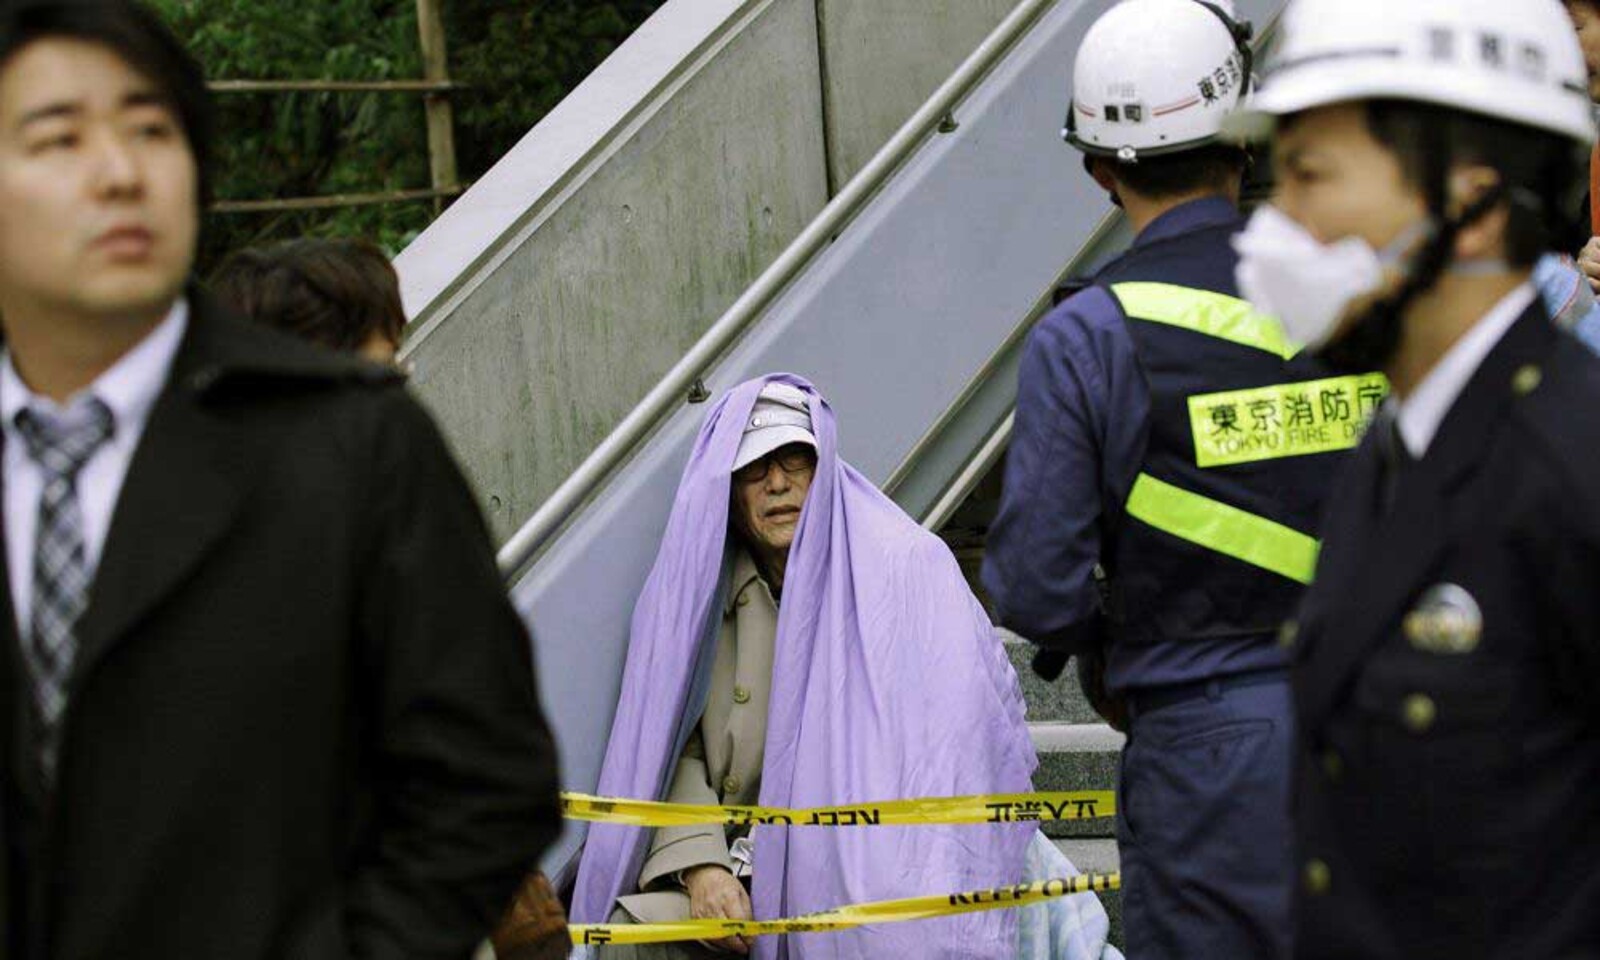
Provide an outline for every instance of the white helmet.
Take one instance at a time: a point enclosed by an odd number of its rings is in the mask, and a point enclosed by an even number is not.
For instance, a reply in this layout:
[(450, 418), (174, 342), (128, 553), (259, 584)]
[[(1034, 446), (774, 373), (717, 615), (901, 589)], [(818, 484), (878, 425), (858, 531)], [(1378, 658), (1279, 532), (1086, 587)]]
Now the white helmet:
[(1217, 141), (1224, 119), (1248, 94), (1251, 82), (1251, 24), (1236, 20), (1229, 0), (1127, 0), (1111, 8), (1093, 24), (1079, 47), (1074, 72), (1074, 93), (1062, 137), (1083, 152), (1136, 163), (1141, 158), (1194, 149)]
[(1342, 102), (1382, 98), (1430, 103), (1508, 121), (1592, 144), (1595, 137), (1585, 62), (1571, 22), (1558, 0), (1292, 0), (1284, 17), (1282, 41), (1265, 70), (1260, 88), (1250, 104), (1228, 128), (1246, 135), (1259, 134), (1277, 117)]

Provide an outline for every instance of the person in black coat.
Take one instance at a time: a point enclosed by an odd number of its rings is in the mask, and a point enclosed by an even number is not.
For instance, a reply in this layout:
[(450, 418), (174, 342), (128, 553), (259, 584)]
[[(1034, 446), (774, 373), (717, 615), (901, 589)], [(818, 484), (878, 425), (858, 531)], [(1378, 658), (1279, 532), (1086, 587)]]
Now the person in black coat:
[(1453, 0), (1292, 0), (1282, 42), (1253, 108), (1276, 121), (1277, 194), (1245, 254), (1239, 276), (1313, 348), (1338, 367), (1383, 368), (1395, 390), (1333, 490), (1316, 577), (1281, 641), (1291, 649), (1299, 738), (1294, 811), (1297, 857), (1296, 952), (1304, 960), (1437, 957), (1595, 957), (1600, 950), (1600, 715), (1593, 689), (1600, 680), (1600, 477), (1600, 361), (1552, 323), (1530, 282), (1532, 265), (1548, 246), (1593, 135), (1582, 55), (1557, 1), (1464, 5)]
[[(385, 253), (366, 240), (305, 238), (262, 248), (248, 248), (231, 254), (210, 280), (211, 295), (238, 310), (245, 318), (329, 348), (361, 356), (378, 364), (395, 365), (406, 321), (397, 273)], [(528, 874), (490, 937), (498, 960), (553, 960), (567, 957), (572, 946), (564, 907), (548, 877), (538, 869)]]
[(0, 836), (0, 957), (39, 960), (103, 958), (465, 958), (559, 830), (555, 755), (536, 697), (529, 637), (502, 589), (484, 522), (438, 431), (391, 371), (239, 321), (185, 281), (194, 259), (209, 134), (201, 71), (146, 9), (122, 0), (20, 0), (0, 8), (0, 314), (7, 344), (0, 370), (5, 589), (0, 589)]

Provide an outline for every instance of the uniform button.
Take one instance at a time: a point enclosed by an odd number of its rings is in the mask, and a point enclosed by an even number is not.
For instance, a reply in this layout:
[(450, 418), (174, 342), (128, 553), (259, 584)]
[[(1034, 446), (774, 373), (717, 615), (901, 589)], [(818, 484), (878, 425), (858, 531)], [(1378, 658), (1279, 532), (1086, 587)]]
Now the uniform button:
[(1520, 367), (1514, 374), (1512, 384), (1514, 392), (1519, 396), (1525, 396), (1536, 390), (1542, 382), (1542, 371), (1538, 366), (1531, 364)]
[(1331, 871), (1326, 862), (1320, 859), (1311, 859), (1305, 864), (1303, 872), (1303, 880), (1306, 891), (1313, 896), (1322, 896), (1329, 892), (1332, 882)]
[(748, 592), (743, 592), (738, 597), (736, 602), (737, 606), (741, 607), (748, 606), (750, 599)]
[(749, 690), (742, 686), (735, 686), (733, 693), (733, 699), (736, 704), (745, 704), (749, 702), (751, 698), (751, 694)]
[(1342, 780), (1344, 772), (1344, 761), (1341, 755), (1335, 750), (1329, 749), (1323, 752), (1321, 756), (1321, 765), (1325, 778), (1332, 783), (1337, 783)]
[(742, 781), (738, 776), (732, 775), (728, 775), (722, 782), (724, 796), (737, 794), (740, 790), (742, 786)]
[(1299, 633), (1299, 623), (1293, 619), (1283, 622), (1278, 634), (1278, 645), (1284, 649), (1291, 649), (1297, 644)]
[(1404, 700), (1402, 710), (1403, 721), (1406, 727), (1414, 733), (1424, 733), (1432, 727), (1436, 719), (1437, 709), (1435, 702), (1428, 696), (1421, 694), (1413, 694)]

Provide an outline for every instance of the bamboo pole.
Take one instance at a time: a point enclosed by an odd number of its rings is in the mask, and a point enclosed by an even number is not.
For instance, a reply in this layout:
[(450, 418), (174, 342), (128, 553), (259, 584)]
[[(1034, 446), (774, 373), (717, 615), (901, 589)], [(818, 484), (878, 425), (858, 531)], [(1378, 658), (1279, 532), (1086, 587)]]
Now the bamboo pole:
[(207, 84), (213, 92), (224, 93), (351, 92), (392, 92), (442, 94), (455, 90), (463, 89), (464, 85), (445, 80), (347, 81), (308, 80), (304, 81), (240, 80), (220, 80)]
[[(440, 193), (435, 202), (435, 213), (441, 213), (446, 192), (455, 190), (458, 184), (457, 159), (454, 140), (452, 107), (446, 91), (428, 93), (425, 98), (430, 160), (433, 188)], [(417, 0), (418, 22), (425, 78), (436, 83), (449, 83), (446, 34), (439, 0)]]
[(218, 201), (210, 206), (211, 212), (225, 214), (312, 210), (424, 200), (438, 201), (460, 193), (463, 188), (459, 185), (446, 189), (434, 189), (334, 195), (313, 197), (236, 201)]

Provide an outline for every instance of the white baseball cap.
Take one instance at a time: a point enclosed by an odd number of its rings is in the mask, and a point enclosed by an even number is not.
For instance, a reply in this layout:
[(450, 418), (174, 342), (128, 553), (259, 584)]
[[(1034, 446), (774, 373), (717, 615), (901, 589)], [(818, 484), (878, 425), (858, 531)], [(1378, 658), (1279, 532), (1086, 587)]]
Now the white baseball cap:
[(773, 382), (766, 385), (761, 392), (750, 414), (732, 469), (736, 471), (783, 446), (794, 443), (803, 443), (815, 449), (817, 444), (812, 428), (808, 397), (802, 390), (789, 384)]

